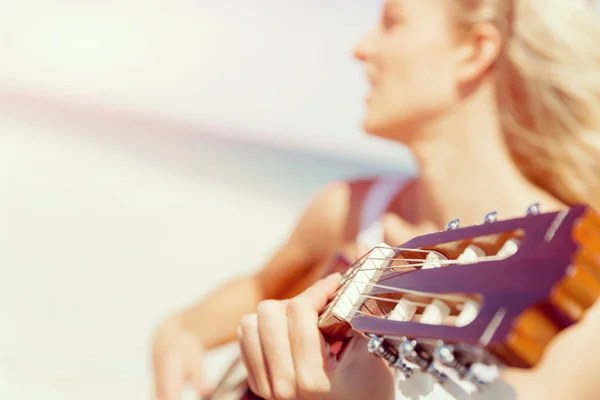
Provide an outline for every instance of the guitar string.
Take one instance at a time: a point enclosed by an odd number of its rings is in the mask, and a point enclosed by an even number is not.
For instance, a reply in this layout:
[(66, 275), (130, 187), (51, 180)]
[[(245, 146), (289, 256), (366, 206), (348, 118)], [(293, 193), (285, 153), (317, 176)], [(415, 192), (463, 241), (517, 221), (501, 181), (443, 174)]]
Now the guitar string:
[[(347, 291), (349, 284), (359, 285), (360, 284), (370, 288), (378, 288), (388, 290), (394, 293), (409, 294), (417, 295), (428, 298), (459, 302), (464, 301), (471, 301), (472, 299), (466, 296), (437, 294), (411, 290), (403, 289), (391, 286), (374, 283), (374, 278), (369, 278), (369, 282), (356, 281), (356, 277), (360, 271), (392, 270), (399, 273), (412, 271), (427, 264), (427, 260), (419, 259), (406, 259), (398, 258), (396, 254), (391, 257), (368, 257), (374, 250), (381, 249), (390, 250), (390, 248), (379, 246), (374, 248), (365, 255), (352, 267), (346, 272), (342, 283), (330, 302), (325, 308), (332, 309), (334, 301), (336, 303), (346, 296), (352, 296)], [(396, 261), (413, 262), (408, 265), (395, 266), (391, 265), (373, 268), (364, 268), (365, 261)], [(357, 298), (369, 298), (380, 301), (400, 303), (400, 300), (371, 295), (366, 295), (361, 293)], [(504, 257), (495, 255), (493, 256), (485, 256), (477, 258), (477, 262), (492, 261), (503, 259)], [(457, 260), (437, 260), (441, 266), (447, 266), (461, 263)], [(408, 250), (430, 254), (434, 250), (411, 249), (397, 247), (394, 249), (403, 250)], [(404, 299), (407, 303), (417, 306), (427, 306), (428, 304), (413, 301), (408, 299)], [(366, 314), (372, 317), (375, 315)]]
[[(472, 301), (473, 299), (467, 296), (457, 295), (439, 294), (401, 289), (389, 286), (376, 284), (372, 280), (369, 282), (357, 282), (354, 284), (362, 284), (366, 286), (378, 287), (394, 291), (397, 293), (418, 295), (422, 297), (457, 302), (463, 302)], [(354, 295), (345, 291), (336, 294), (325, 308), (326, 309), (330, 309), (335, 306), (335, 304), (346, 296), (356, 296), (357, 299), (364, 298), (368, 298), (380, 301), (398, 303), (403, 301), (416, 306), (425, 307), (429, 305), (429, 303), (425, 303), (419, 302), (405, 298), (401, 299), (395, 299), (369, 294), (364, 294)]]
[[(433, 298), (458, 301), (470, 301), (474, 300), (466, 296), (456, 295), (446, 295), (403, 289), (391, 286), (374, 283), (374, 278), (369, 278), (369, 282), (356, 281), (356, 277), (360, 271), (393, 270), (396, 272), (401, 272), (405, 270), (413, 270), (426, 264), (428, 260), (418, 259), (405, 259), (399, 258), (397, 253), (392, 257), (367, 257), (373, 252), (371, 251), (362, 258), (344, 274), (344, 282), (336, 293), (335, 298), (328, 304), (328, 308), (339, 301), (346, 296), (351, 296), (346, 287), (351, 284), (358, 285), (365, 285), (364, 288), (378, 288), (387, 290), (397, 293), (418, 295)], [(365, 268), (364, 263), (369, 260), (373, 261), (388, 262), (401, 261), (413, 264), (397, 266), (391, 265), (382, 266), (378, 268)], [(368, 294), (361, 293), (356, 297), (359, 299), (372, 299), (385, 302), (400, 303), (403, 299), (394, 299)], [(358, 308), (351, 308), (350, 312), (353, 316), (360, 315), (364, 315), (371, 318), (374, 317), (381, 319), (388, 318), (389, 314), (381, 316), (375, 315), (363, 311)], [(507, 257), (495, 255), (489, 256), (478, 257), (476, 262), (493, 261), (500, 260)], [(457, 260), (435, 260), (441, 266), (447, 266), (461, 263)], [(403, 298), (407, 303), (425, 308), (428, 304)], [(407, 250), (429, 254), (433, 252), (432, 250), (409, 249), (395, 248), (399, 250)], [(349, 322), (353, 317), (345, 318)], [(494, 319), (499, 316), (495, 314)], [(338, 292), (343, 289), (342, 293)], [(488, 328), (492, 325), (493, 320)]]
[[(363, 263), (370, 259), (372, 260), (375, 259), (385, 261), (391, 261), (397, 259), (396, 253), (393, 257), (378, 257), (376, 258), (368, 256), (376, 250), (384, 250), (389, 251), (390, 249), (400, 251), (413, 251), (419, 253), (426, 253), (428, 254), (434, 252), (433, 250), (413, 249), (398, 247), (387, 247), (377, 246), (368, 252), (351, 265), (343, 275), (344, 279), (354, 271), (360, 268)], [(418, 259), (413, 259), (416, 261), (423, 261)]]
[(439, 294), (407, 289), (402, 289), (391, 286), (373, 283), (373, 281), (368, 282), (364, 282), (358, 281), (357, 284), (388, 290), (396, 293), (405, 294), (415, 295), (427, 297), (434, 297), (438, 299), (455, 302), (468, 301), (472, 299), (467, 296), (459, 295)]
[[(361, 294), (356, 298), (364, 298), (373, 299), (378, 301), (389, 302), (398, 304), (402, 301), (415, 306), (422, 307), (426, 307), (430, 305), (430, 303), (424, 303), (411, 300), (405, 298), (401, 299), (394, 299), (377, 296)], [(374, 317), (378, 319), (387, 319), (389, 314), (383, 315), (378, 315), (367, 313), (356, 308), (351, 308), (350, 311), (356, 313), (369, 317), (373, 318)], [(435, 294), (428, 293), (427, 297), (438, 299), (443, 298), (448, 299), (449, 296), (442, 296)], [(343, 299), (345, 295), (350, 295), (349, 293), (345, 293), (336, 299), (335, 305), (339, 301)], [(325, 308), (326, 311), (329, 311), (333, 308), (334, 304), (333, 302)], [(352, 318), (352, 317), (348, 318), (344, 318), (348, 323)], [(466, 301), (472, 301), (473, 299), (465, 297)], [(456, 300), (457, 296), (453, 296), (454, 298), (453, 300), (460, 302), (460, 300)]]
[[(392, 266), (369, 268), (359, 268), (359, 271), (363, 271), (384, 270), (391, 269), (410, 268), (421, 267), (428, 263), (430, 263), (421, 259), (409, 259), (400, 261), (416, 262), (413, 264), (397, 266)], [(495, 261), (504, 259), (504, 257), (495, 255), (496, 256), (483, 256), (477, 258), (476, 262)], [(447, 266), (456, 264), (458, 265), (463, 264), (458, 260), (436, 260), (436, 262), (439, 262), (441, 266)], [(382, 261), (388, 261), (385, 259), (379, 259)], [(374, 260), (373, 258), (369, 260)]]
[[(417, 267), (421, 267), (427, 263), (427, 260), (421, 259), (406, 259), (400, 258), (396, 255), (389, 257), (369, 257), (367, 256), (373, 252), (370, 251), (346, 271), (343, 275), (343, 282), (359, 270), (375, 270), (381, 268), (361, 268), (362, 264), (369, 260), (372, 261), (402, 261), (415, 263), (410, 265), (393, 267), (395, 266), (381, 267), (387, 269)], [(478, 257), (477, 262), (484, 261), (492, 261), (499, 260), (504, 257), (494, 256), (490, 256)], [(461, 263), (457, 260), (441, 260), (435, 260), (444, 266)], [(418, 251), (428, 253), (436, 253), (432, 250), (397, 248), (404, 250)], [(385, 249), (384, 247), (378, 247), (380, 249)]]
[[(357, 281), (349, 278), (355, 278), (359, 272), (369, 270), (384, 270), (389, 269), (396, 270), (395, 272), (402, 272), (397, 270), (402, 269), (408, 269), (413, 270), (417, 267), (422, 266), (426, 263), (412, 264), (408, 266), (391, 266), (375, 268), (354, 268), (347, 281), (342, 284), (326, 308), (330, 309), (334, 302), (341, 300), (345, 296), (352, 296), (347, 290), (348, 283), (365, 285), (365, 287), (385, 289), (396, 293), (417, 295), (428, 298), (459, 302), (464, 301), (471, 301), (472, 299), (466, 296), (437, 294), (398, 288), (391, 286), (374, 283), (373, 277), (367, 282)], [(369, 298), (381, 301), (399, 303), (400, 299), (392, 299), (379, 296), (360, 294), (357, 298)], [(504, 257), (496, 256), (480, 256), (477, 261), (492, 261), (501, 259)], [(440, 264), (445, 266), (459, 263), (458, 260), (440, 260)], [(408, 299), (403, 299), (410, 304), (423, 307), (429, 304), (412, 301)], [(381, 261), (397, 260), (392, 257), (379, 259)], [(414, 261), (424, 261), (420, 259), (414, 259)], [(370, 316), (375, 316), (369, 314), (363, 313)], [(373, 260), (371, 257), (369, 260)]]
[[(394, 272), (402, 272), (403, 268), (407, 272), (414, 270), (416, 268), (424, 266), (427, 263), (420, 259), (412, 259), (413, 261), (418, 262), (420, 261), (420, 263), (416, 263), (405, 266), (391, 266), (375, 268), (361, 268), (361, 266), (357, 266), (353, 268), (345, 274), (343, 279), (338, 290), (334, 294), (335, 297), (340, 291), (345, 290), (347, 284), (351, 282), (355, 278), (358, 273), (362, 271), (385, 270), (394, 270)], [(456, 260), (439, 260), (444, 262), (440, 265), (448, 266), (459, 262)], [(482, 259), (492, 260), (496, 256), (491, 256), (489, 257), (482, 257)], [(389, 259), (379, 259), (387, 261)], [(395, 260), (390, 258), (389, 260)]]

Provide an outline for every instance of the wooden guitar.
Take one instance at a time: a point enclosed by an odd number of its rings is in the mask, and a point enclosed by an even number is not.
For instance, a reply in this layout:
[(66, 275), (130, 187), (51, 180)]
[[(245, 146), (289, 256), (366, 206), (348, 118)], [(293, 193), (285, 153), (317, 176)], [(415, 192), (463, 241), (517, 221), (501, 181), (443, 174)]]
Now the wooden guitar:
[[(414, 381), (423, 382), (424, 376), (433, 381), (435, 390), (445, 393), (446, 398), (471, 398), (497, 383), (500, 370), (505, 367), (530, 368), (537, 364), (549, 342), (562, 330), (577, 322), (600, 295), (600, 216), (587, 206), (580, 205), (555, 213), (539, 213), (536, 207), (530, 207), (526, 216), (499, 222), (494, 213), (488, 214), (481, 225), (460, 228), (455, 220), (444, 231), (417, 237), (396, 248), (382, 244), (374, 248), (348, 269), (336, 294), (321, 313), (318, 326), (327, 340), (343, 340), (354, 333), (366, 338), (369, 351), (385, 360), (398, 371), (401, 390)], [(232, 366), (211, 398), (215, 400), (259, 399), (247, 389), (243, 364), (239, 361)]]

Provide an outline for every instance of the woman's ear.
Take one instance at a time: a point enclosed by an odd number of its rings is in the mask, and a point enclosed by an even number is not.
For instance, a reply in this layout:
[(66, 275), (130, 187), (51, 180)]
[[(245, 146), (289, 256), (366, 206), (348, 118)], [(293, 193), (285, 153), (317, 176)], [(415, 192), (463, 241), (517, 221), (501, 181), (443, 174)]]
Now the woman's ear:
[(461, 84), (470, 84), (482, 78), (486, 73), (495, 63), (499, 55), (502, 45), (502, 36), (498, 29), (491, 23), (484, 23), (475, 25), (464, 35), (459, 46), (459, 56), (458, 79)]

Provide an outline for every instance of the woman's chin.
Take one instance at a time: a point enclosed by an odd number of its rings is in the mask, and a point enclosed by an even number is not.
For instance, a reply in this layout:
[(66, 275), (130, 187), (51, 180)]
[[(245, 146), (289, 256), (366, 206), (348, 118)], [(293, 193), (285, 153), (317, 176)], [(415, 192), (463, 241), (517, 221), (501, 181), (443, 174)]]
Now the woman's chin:
[(365, 133), (371, 136), (381, 137), (386, 138), (388, 129), (386, 129), (386, 124), (381, 119), (367, 115), (362, 122), (362, 128)]
[(401, 124), (393, 123), (381, 119), (369, 118), (364, 118), (362, 125), (362, 129), (367, 135), (396, 142), (407, 145), (411, 139), (410, 130), (402, 127)]

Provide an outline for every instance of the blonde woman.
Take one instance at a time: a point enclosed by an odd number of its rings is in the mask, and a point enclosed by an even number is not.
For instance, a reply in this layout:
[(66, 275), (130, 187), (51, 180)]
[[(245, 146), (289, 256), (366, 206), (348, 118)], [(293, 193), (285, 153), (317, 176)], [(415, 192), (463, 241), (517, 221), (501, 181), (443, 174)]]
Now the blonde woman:
[[(480, 223), (486, 213), (495, 209), (502, 218), (522, 216), (528, 205), (539, 201), (546, 212), (584, 201), (600, 208), (600, 17), (588, 0), (386, 0), (381, 19), (356, 47), (354, 56), (363, 63), (372, 89), (365, 100), (364, 131), (409, 146), (419, 165), (418, 178), (408, 181), (394, 177), (375, 180), (331, 185), (315, 196), (286, 245), (256, 275), (236, 280), (206, 297), (197, 305), (165, 321), (157, 331), (154, 350), (157, 395), (160, 400), (178, 400), (182, 384), (189, 381), (202, 393), (205, 389), (200, 367), (203, 350), (235, 339), (238, 324), (238, 336), (253, 391), (266, 399), (311, 398), (404, 398), (403, 393), (394, 393), (393, 374), (380, 360), (366, 352), (364, 342), (353, 341), (334, 364), (323, 362), (322, 338), (316, 329), (316, 311), (336, 284), (336, 277), (318, 283), (293, 302), (262, 300), (293, 296), (324, 272), (332, 254), (343, 248), (351, 258), (358, 244), (368, 247), (382, 241), (395, 245), (415, 235), (442, 229), (449, 220), (459, 217), (463, 225)], [(593, 311), (585, 321), (564, 334), (552, 346), (543, 365), (532, 374), (508, 373), (507, 378), (526, 399), (584, 399), (600, 389), (594, 374), (598, 367), (589, 357), (589, 349), (600, 345), (600, 317), (593, 319)]]

